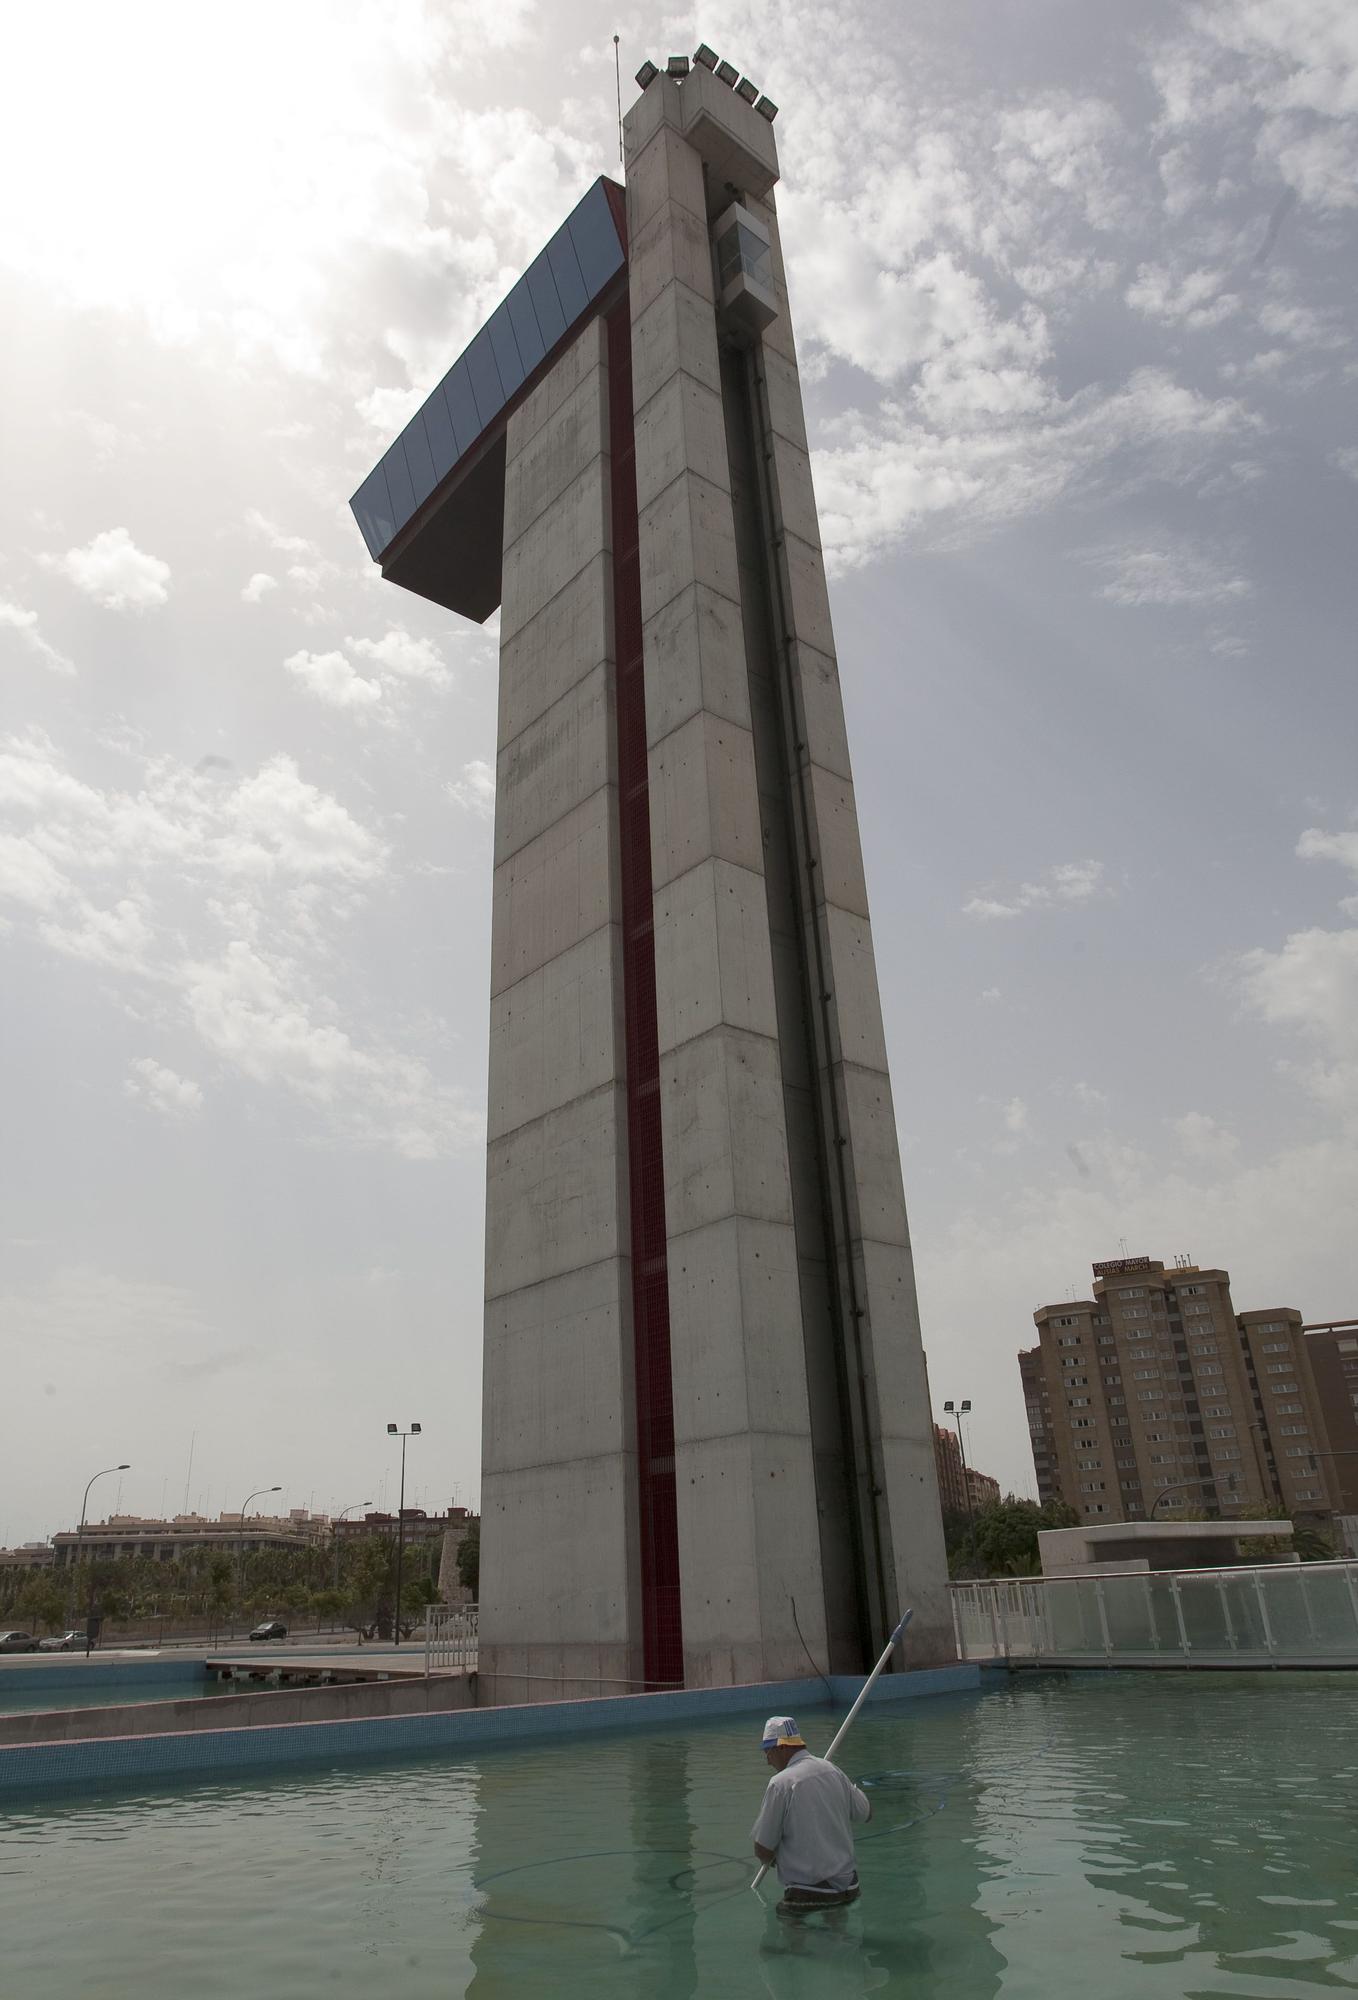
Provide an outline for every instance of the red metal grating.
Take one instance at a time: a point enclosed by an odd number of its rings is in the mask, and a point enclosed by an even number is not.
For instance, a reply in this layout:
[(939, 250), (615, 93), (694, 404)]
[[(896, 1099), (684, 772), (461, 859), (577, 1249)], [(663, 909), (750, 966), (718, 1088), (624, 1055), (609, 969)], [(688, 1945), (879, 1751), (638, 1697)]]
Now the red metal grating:
[(617, 743), (627, 1080), (630, 1218), (638, 1453), (644, 1674), (649, 1685), (683, 1685), (683, 1655), (678, 1549), (663, 1154), (661, 1130), (646, 725), (632, 393), (630, 309), (627, 297), (607, 315)]

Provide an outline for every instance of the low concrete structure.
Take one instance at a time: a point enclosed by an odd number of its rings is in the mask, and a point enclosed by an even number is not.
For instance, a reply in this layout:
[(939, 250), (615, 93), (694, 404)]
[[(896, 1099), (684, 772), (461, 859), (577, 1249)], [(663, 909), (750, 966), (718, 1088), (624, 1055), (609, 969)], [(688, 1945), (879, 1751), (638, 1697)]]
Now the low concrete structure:
[(265, 1728), (328, 1721), (352, 1721), (446, 1712), (475, 1706), (474, 1675), (429, 1675), (421, 1673), (394, 1679), (373, 1679), (332, 1686), (295, 1687), (132, 1704), (29, 1711), (0, 1716), (0, 1746), (81, 1741), (88, 1739), (158, 1737), (176, 1733)]
[(1241, 1555), (1241, 1540), (1273, 1541), (1277, 1546), (1276, 1560), (1295, 1560), (1290, 1548), (1292, 1522), (1268, 1519), (1240, 1521), (1164, 1521), (1108, 1524), (1043, 1531), (1037, 1536), (1044, 1577), (1091, 1573), (1105, 1574), (1221, 1567), (1257, 1562), (1257, 1555)]
[[(625, 1728), (656, 1732), (687, 1722), (784, 1711), (805, 1716), (827, 1701), (841, 1713), (861, 1689), (859, 1679), (833, 1676), (827, 1681), (807, 1678), (724, 1688), (506, 1707), (449, 1709), (248, 1724), (228, 1727), (202, 1725), (140, 1736), (83, 1734), (70, 1739), (0, 1745), (0, 1799), (25, 1791), (79, 1791), (181, 1775), (227, 1775), (240, 1770), (315, 1764), (334, 1766), (410, 1753), (458, 1758), (493, 1744), (567, 1738)], [(975, 1693), (982, 1683), (976, 1665), (955, 1666), (881, 1678), (868, 1695), (872, 1705), (888, 1705), (937, 1694)], [(247, 1699), (301, 1701), (301, 1695)]]

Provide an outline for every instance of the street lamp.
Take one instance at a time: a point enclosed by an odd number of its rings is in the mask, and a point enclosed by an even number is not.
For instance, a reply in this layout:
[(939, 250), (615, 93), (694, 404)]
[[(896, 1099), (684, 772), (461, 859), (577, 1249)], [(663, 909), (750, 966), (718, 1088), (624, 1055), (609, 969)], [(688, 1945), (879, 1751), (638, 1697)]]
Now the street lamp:
[(963, 1399), (958, 1405), (952, 1400), (945, 1401), (944, 1412), (954, 1417), (957, 1428), (964, 1491), (969, 1519), (974, 1519), (974, 1509), (965, 1453), (965, 1449), (962, 1432), (962, 1416), (971, 1412), (973, 1403), (968, 1399)]
[[(338, 1592), (340, 1580), (340, 1539), (331, 1529), (334, 1542), (334, 1588)], [(369, 1499), (359, 1503), (352, 1503), (341, 1510), (336, 1519), (336, 1526), (344, 1520), (347, 1514), (361, 1508), (371, 1508), (373, 1501)]]
[(248, 1495), (240, 1510), (240, 1521), (241, 1525), (237, 1571), (237, 1596), (240, 1597), (243, 1583), (243, 1569), (245, 1549), (245, 1533), (246, 1511), (251, 1501), (265, 1493), (276, 1493), (282, 1490), (281, 1485), (274, 1485), (269, 1487), (255, 1490)]
[(406, 1431), (402, 1431), (396, 1423), (387, 1423), (388, 1436), (401, 1436), (401, 1466), (400, 1499), (398, 1509), (398, 1534), (394, 1632), (394, 1643), (398, 1648), (401, 1642), (400, 1621), (403, 1555), (405, 1457), (407, 1438), (421, 1434), (421, 1425), (413, 1422)]
[[(131, 1469), (129, 1464), (123, 1463), (111, 1468), (104, 1468), (92, 1475), (85, 1488), (77, 1537), (77, 1546), (73, 1563), (78, 1567), (83, 1547), (83, 1535), (86, 1523), (87, 1506), (90, 1489), (97, 1479), (115, 1472)], [(90, 1649), (90, 1637), (87, 1617), (87, 1657)]]

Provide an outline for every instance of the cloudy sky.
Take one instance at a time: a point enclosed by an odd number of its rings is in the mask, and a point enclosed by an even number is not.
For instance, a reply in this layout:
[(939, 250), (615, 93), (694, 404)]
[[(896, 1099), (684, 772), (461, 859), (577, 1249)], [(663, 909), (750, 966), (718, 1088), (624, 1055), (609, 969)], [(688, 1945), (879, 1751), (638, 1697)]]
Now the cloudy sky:
[(936, 1397), (972, 1396), (974, 1458), (1022, 1491), (1033, 1486), (1014, 1357), (1039, 1302), (1087, 1293), (1090, 1260), (1128, 1251), (1226, 1264), (1239, 1306), (1295, 1303), (1309, 1319), (1358, 1313), (1358, 718), (1354, 670), (1358, 471), (1358, 13), (1348, 0), (912, 0), (903, 8), (716, 0), (700, 15), (517, 0), (242, 0), (234, 8), (54, 3), (8, 13), (0, 106), (0, 436), (0, 908), (4, 1138), (0, 1223), (0, 1543), (70, 1526), (88, 1473), (125, 1457), (123, 1508), (237, 1507), (250, 1487), (281, 1482), (291, 1506), (395, 1499), (386, 1421), (424, 1423), (409, 1466), (416, 1501), (476, 1498), (495, 637), (379, 582), (346, 501), (396, 429), (592, 179), (616, 165), (613, 68), (712, 41), (781, 104), (782, 210), (856, 771), (931, 1374)]

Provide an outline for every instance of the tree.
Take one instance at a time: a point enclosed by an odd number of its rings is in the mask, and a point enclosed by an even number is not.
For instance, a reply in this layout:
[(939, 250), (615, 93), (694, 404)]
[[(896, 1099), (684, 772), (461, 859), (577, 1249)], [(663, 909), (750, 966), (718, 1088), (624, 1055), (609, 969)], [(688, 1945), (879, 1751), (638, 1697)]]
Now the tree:
[(470, 1592), (474, 1601), (479, 1598), (480, 1523), (478, 1519), (471, 1523), (456, 1551), (456, 1563), (460, 1584)]
[(1011, 1495), (976, 1511), (974, 1517), (951, 1515), (945, 1523), (950, 1575), (957, 1578), (1004, 1576), (1035, 1576), (1041, 1573), (1038, 1537), (1040, 1531), (1078, 1525), (1079, 1516), (1062, 1501), (1051, 1501), (1043, 1505)]

